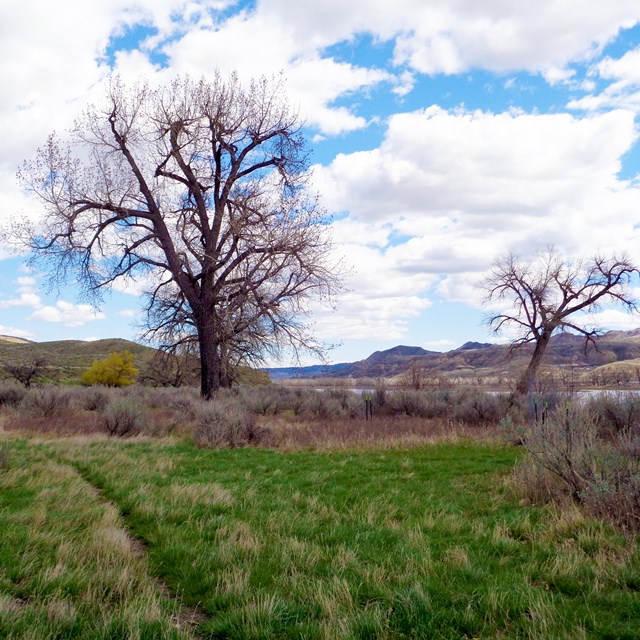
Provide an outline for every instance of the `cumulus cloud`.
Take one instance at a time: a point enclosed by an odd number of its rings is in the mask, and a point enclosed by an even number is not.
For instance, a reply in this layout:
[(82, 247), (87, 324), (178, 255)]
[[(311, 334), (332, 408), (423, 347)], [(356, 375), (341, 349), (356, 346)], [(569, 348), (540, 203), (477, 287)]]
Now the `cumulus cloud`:
[(519, 69), (545, 73), (554, 81), (565, 78), (566, 73), (562, 71), (572, 61), (590, 57), (623, 28), (633, 26), (640, 18), (640, 9), (633, 10), (625, 0), (599, 5), (586, 6), (579, 0), (572, 0), (562, 3), (521, 3), (477, 2), (465, 0), (439, 3), (438, 6), (417, 2), (411, 15), (415, 27), (408, 27), (398, 39), (396, 47), (396, 62), (410, 65), (414, 69), (423, 73), (458, 73), (474, 68), (483, 68), (503, 72)]
[[(15, 185), (14, 173), (22, 158), (29, 157), (52, 129), (64, 130), (113, 69), (129, 80), (141, 76), (159, 79), (181, 72), (209, 74), (214, 67), (250, 75), (286, 72), (290, 100), (321, 139), (366, 129), (376, 117), (386, 117), (429, 76), (466, 73), (481, 69), (501, 74), (525, 71), (542, 75), (548, 83), (581, 83), (586, 95), (569, 106), (596, 112), (588, 117), (452, 110), (433, 107), (388, 116), (384, 141), (361, 146), (367, 150), (339, 155), (325, 167), (316, 167), (315, 183), (330, 210), (343, 216), (334, 225), (338, 252), (348, 256), (354, 268), (346, 283), (351, 292), (338, 300), (340, 312), (319, 315), (318, 326), (329, 335), (400, 337), (434, 295), (476, 302), (475, 290), (467, 284), (507, 248), (526, 254), (553, 242), (570, 252), (638, 246), (639, 188), (618, 178), (622, 156), (639, 140), (633, 117), (640, 109), (639, 50), (598, 61), (604, 46), (621, 31), (640, 22), (640, 7), (624, 0), (585, 4), (582, 0), (530, 4), (457, 0), (426, 3), (422, 0), (326, 0), (322, 2), (269, 0), (237, 5), (231, 0), (101, 0), (58, 3), (24, 0), (18, 12), (9, 2), (0, 6), (0, 56), (13, 62), (0, 67), (0, 83), (12, 89), (0, 96), (0, 125), (4, 133), (0, 157), (0, 210), (35, 215)], [(98, 317), (88, 305), (43, 305), (26, 279), (2, 306), (35, 309), (30, 318), (70, 324)], [(385, 107), (373, 115), (365, 106), (371, 92), (385, 89)], [(142, 282), (119, 282), (117, 289), (139, 296)], [(576, 63), (593, 65), (590, 78), (576, 77)], [(368, 55), (354, 55), (357, 43), (365, 43)]]
[(621, 110), (579, 119), (566, 114), (540, 115), (455, 111), (432, 107), (424, 110), (392, 116), (383, 144), (370, 151), (338, 155), (328, 167), (315, 167), (315, 183), (329, 210), (348, 211), (353, 221), (371, 224), (376, 229), (386, 223), (387, 232), (407, 239), (403, 242), (389, 245), (385, 252), (399, 268), (422, 270), (431, 273), (475, 271), (486, 267), (505, 248), (529, 254), (552, 243), (572, 251), (632, 247), (637, 240), (636, 224), (640, 223), (640, 189), (619, 179), (620, 160), (638, 137), (632, 112)]
[(13, 327), (13, 326), (0, 325), (0, 335), (15, 337), (18, 337), (26, 339), (33, 339), (35, 335), (31, 332), (22, 328)]
[(223, 72), (236, 71), (243, 77), (274, 74), (284, 70), (289, 98), (308, 125), (317, 126), (324, 134), (334, 135), (366, 126), (366, 119), (353, 112), (350, 108), (333, 104), (338, 97), (375, 86), (393, 78), (388, 72), (374, 68), (368, 68), (337, 60), (330, 56), (322, 56), (316, 48), (296, 33), (288, 17), (259, 11), (253, 14), (241, 13), (232, 17), (222, 25), (210, 29), (192, 30), (163, 49), (169, 57), (171, 68), (178, 72), (206, 73), (211, 71), (211, 60), (216, 60)]
[(36, 308), (41, 305), (41, 300), (40, 296), (32, 292), (22, 292), (19, 296), (6, 300), (0, 300), (0, 308), (12, 308), (19, 307)]
[(367, 324), (367, 315), (385, 318), (388, 296), (392, 296), (397, 322), (390, 330), (399, 338), (411, 319), (434, 296), (476, 307), (482, 306), (484, 293), (479, 284), (495, 258), (509, 250), (526, 257), (552, 244), (568, 255), (587, 255), (631, 250), (637, 245), (640, 220), (640, 189), (618, 177), (621, 158), (637, 138), (633, 114), (623, 110), (581, 118), (565, 114), (543, 115), (455, 111), (435, 107), (391, 117), (383, 143), (376, 149), (337, 156), (329, 166), (315, 168), (315, 183), (329, 210), (351, 212), (337, 223), (337, 239), (346, 256), (357, 265), (351, 287), (366, 297), (367, 305), (355, 304), (356, 297), (340, 301), (336, 327), (345, 322), (386, 336), (381, 327)]
[[(622, 57), (615, 59), (608, 56), (594, 66), (591, 71), (592, 76), (607, 83), (604, 89), (599, 92), (592, 92), (581, 98), (571, 100), (567, 106), (572, 109), (597, 110), (608, 108), (624, 108), (640, 113), (640, 47), (625, 53)], [(587, 89), (592, 89), (596, 87), (596, 83)]]
[(55, 306), (45, 305), (38, 307), (28, 318), (28, 320), (58, 323), (61, 323), (68, 327), (78, 327), (97, 319), (103, 319), (106, 317), (104, 313), (95, 309), (92, 305), (71, 303), (60, 300), (56, 302)]
[(314, 321), (313, 326), (315, 335), (327, 341), (377, 339), (398, 340), (407, 335), (409, 321), (419, 316), (422, 311), (430, 306), (430, 301), (415, 295), (389, 295), (382, 298), (367, 295), (359, 291), (341, 295), (336, 301), (336, 311), (330, 311), (324, 308), (316, 307), (312, 309)]
[(24, 291), (30, 290), (36, 286), (36, 278), (31, 276), (21, 276), (17, 278), (16, 282), (18, 285), (18, 291)]
[(623, 330), (628, 331), (638, 327), (638, 316), (634, 314), (617, 309), (610, 308), (589, 314), (586, 318), (588, 325), (601, 331), (610, 330)]

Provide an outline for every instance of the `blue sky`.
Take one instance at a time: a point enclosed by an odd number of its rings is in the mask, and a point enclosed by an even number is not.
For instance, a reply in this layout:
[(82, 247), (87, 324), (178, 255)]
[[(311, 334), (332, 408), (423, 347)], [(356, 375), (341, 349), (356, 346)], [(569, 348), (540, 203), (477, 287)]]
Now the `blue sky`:
[[(314, 185), (335, 221), (332, 226), (337, 253), (350, 268), (345, 293), (336, 298), (334, 310), (312, 303), (310, 319), (320, 340), (340, 345), (330, 353), (330, 361), (352, 361), (400, 343), (447, 351), (469, 340), (494, 340), (483, 323), (482, 293), (477, 284), (498, 256), (509, 250), (527, 257), (553, 243), (566, 257), (626, 251), (640, 262), (640, 4), (627, 0), (585, 3), (581, 0), (522, 2), (459, 0), (354, 0), (233, 2), (228, 0), (82, 0), (51, 3), (44, 0), (9, 0), (0, 6), (0, 125), (4, 134), (0, 156), (0, 206), (6, 227), (23, 217), (38, 220), (38, 204), (26, 198), (17, 187), (14, 173), (54, 129), (62, 133), (88, 102), (96, 100), (109, 73), (161, 82), (177, 73), (204, 74), (236, 70), (242, 78), (284, 72), (291, 102), (298, 106), (313, 153)], [(40, 341), (72, 338), (137, 337), (141, 283), (119, 284), (97, 309), (78, 298), (78, 290), (70, 280), (49, 290), (47, 269), (31, 269), (5, 245), (0, 253), (0, 332)], [(605, 308), (594, 319), (604, 330), (640, 327), (640, 317)]]

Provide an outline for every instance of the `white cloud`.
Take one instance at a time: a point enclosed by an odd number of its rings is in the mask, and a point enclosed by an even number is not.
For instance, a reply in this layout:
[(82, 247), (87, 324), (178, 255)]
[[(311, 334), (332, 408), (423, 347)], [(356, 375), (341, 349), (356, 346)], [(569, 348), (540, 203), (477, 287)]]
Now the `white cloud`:
[(345, 292), (335, 298), (335, 312), (317, 304), (313, 305), (311, 310), (314, 321), (314, 331), (320, 338), (331, 342), (350, 339), (402, 339), (408, 335), (409, 322), (430, 306), (431, 302), (424, 294), (436, 280), (432, 274), (419, 273), (403, 268), (387, 250), (379, 247), (350, 242), (343, 242), (337, 246), (336, 251), (339, 255), (344, 255), (350, 269), (345, 278)]
[(33, 339), (34, 335), (30, 331), (20, 328), (10, 326), (0, 325), (0, 335), (15, 337), (18, 337), (26, 339)]
[[(438, 276), (447, 274), (436, 287), (439, 296), (480, 308), (485, 294), (477, 283), (497, 257), (509, 250), (527, 256), (552, 244), (569, 255), (633, 251), (640, 237), (636, 228), (640, 223), (640, 189), (618, 178), (620, 159), (637, 137), (633, 114), (624, 110), (578, 119), (567, 114), (545, 115), (451, 111), (436, 107), (391, 117), (383, 144), (371, 151), (340, 155), (328, 166), (315, 168), (315, 184), (330, 211), (350, 211), (350, 215), (336, 223), (336, 241), (356, 270), (348, 285), (366, 299), (366, 306), (358, 296), (339, 301), (339, 312), (333, 319), (333, 326), (352, 326), (347, 335), (361, 332), (401, 338), (409, 321), (432, 294)], [(384, 324), (392, 306), (399, 320), (393, 326)], [(369, 324), (368, 316), (385, 320)]]
[(621, 110), (585, 118), (574, 118), (567, 114), (547, 115), (449, 111), (434, 106), (425, 110), (392, 116), (382, 146), (370, 151), (338, 155), (328, 167), (315, 167), (314, 182), (330, 211), (349, 211), (353, 220), (374, 225), (375, 230), (387, 224), (391, 231), (411, 239), (386, 251), (396, 255), (399, 266), (404, 262), (431, 272), (478, 270), (506, 248), (531, 253), (551, 243), (585, 251), (633, 246), (638, 236), (635, 225), (640, 224), (640, 190), (618, 178), (620, 159), (638, 137), (632, 112)]
[(97, 319), (103, 319), (106, 317), (104, 313), (96, 310), (92, 305), (71, 303), (60, 300), (53, 306), (42, 306), (36, 309), (27, 319), (33, 321), (41, 321), (46, 322), (61, 323), (69, 327), (78, 327)]
[(609, 330), (623, 330), (628, 331), (640, 327), (640, 319), (637, 313), (630, 313), (617, 309), (610, 308), (588, 314), (583, 319), (586, 326), (595, 328), (602, 331)]
[(16, 282), (19, 286), (19, 290), (29, 290), (36, 286), (36, 279), (31, 276), (21, 276), (17, 278)]
[(443, 340), (437, 340), (429, 341), (424, 344), (424, 348), (428, 350), (446, 352), (444, 351), (449, 351), (459, 345), (451, 340), (441, 339)]
[(419, 316), (422, 311), (430, 306), (430, 301), (414, 295), (389, 295), (379, 298), (358, 291), (342, 295), (336, 301), (337, 311), (333, 312), (318, 307), (313, 309), (314, 332), (319, 338), (329, 341), (374, 339), (397, 340), (405, 338), (408, 334), (408, 322)]
[(30, 292), (23, 292), (17, 297), (6, 300), (0, 300), (0, 308), (19, 308), (17, 307), (38, 308), (41, 304), (41, 298), (37, 294)]
[(443, 0), (437, 3), (420, 0), (397, 0), (391, 4), (385, 0), (325, 0), (320, 3), (308, 0), (292, 3), (287, 0), (261, 0), (255, 15), (268, 25), (274, 21), (286, 24), (296, 41), (320, 48), (367, 32), (382, 41), (396, 38), (395, 62), (423, 73), (451, 73), (480, 68), (500, 71), (524, 69), (558, 74), (569, 62), (591, 56), (623, 28), (628, 28), (640, 21), (640, 8), (626, 0), (586, 4), (581, 0), (567, 0), (561, 3), (547, 2), (525, 4), (469, 0)]
[(584, 97), (570, 101), (568, 107), (574, 109), (595, 110), (607, 108), (624, 108), (640, 113), (640, 47), (626, 53), (618, 59), (606, 57), (592, 68), (592, 75), (606, 81), (612, 81), (600, 93), (593, 92), (594, 86), (585, 88), (592, 91)]
[(191, 30), (181, 38), (167, 45), (165, 50), (170, 59), (171, 68), (175, 71), (197, 74), (211, 72), (211, 60), (217, 60), (216, 66), (224, 72), (235, 70), (243, 77), (275, 74), (283, 70), (287, 78), (287, 91), (290, 101), (300, 112), (301, 118), (309, 124), (319, 127), (324, 133), (332, 135), (364, 127), (367, 121), (346, 107), (332, 104), (336, 98), (357, 90), (365, 90), (393, 77), (383, 70), (361, 67), (320, 55), (317, 46), (308, 40), (301, 39), (289, 17), (260, 10), (256, 13), (243, 13), (233, 16), (223, 24), (207, 29)]

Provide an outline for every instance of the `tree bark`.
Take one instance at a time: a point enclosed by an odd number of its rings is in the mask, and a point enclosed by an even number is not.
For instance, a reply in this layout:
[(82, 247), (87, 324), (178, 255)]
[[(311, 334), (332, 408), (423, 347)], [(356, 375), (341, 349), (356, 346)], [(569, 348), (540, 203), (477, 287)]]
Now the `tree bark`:
[(213, 321), (209, 317), (202, 320), (198, 319), (197, 323), (198, 339), (200, 356), (201, 376), (201, 397), (206, 400), (211, 400), (222, 384), (222, 366), (219, 349), (217, 345), (217, 337)]
[(514, 394), (516, 396), (524, 397), (528, 394), (531, 388), (545, 352), (549, 343), (553, 330), (546, 330), (538, 337), (532, 357), (525, 371), (516, 386)]

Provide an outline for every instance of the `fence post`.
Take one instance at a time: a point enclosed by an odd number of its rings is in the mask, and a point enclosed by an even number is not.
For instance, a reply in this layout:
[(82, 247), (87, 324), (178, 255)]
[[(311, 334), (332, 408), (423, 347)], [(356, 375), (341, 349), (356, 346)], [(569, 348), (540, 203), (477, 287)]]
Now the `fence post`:
[(365, 420), (367, 421), (373, 417), (373, 405), (372, 396), (369, 394), (364, 394), (365, 410)]

